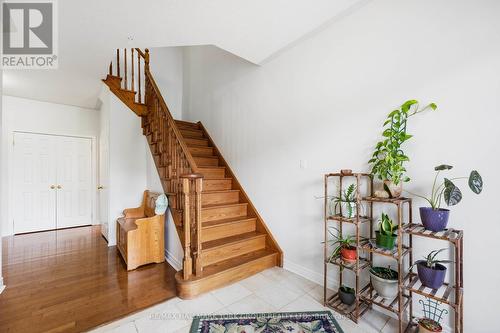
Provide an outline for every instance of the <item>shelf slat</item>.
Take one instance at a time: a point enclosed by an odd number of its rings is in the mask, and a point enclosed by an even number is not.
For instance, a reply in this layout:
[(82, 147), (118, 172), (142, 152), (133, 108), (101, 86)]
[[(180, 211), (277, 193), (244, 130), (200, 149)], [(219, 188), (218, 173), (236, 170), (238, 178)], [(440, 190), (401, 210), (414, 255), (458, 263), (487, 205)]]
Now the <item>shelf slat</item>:
[(394, 198), (380, 198), (372, 196), (368, 196), (361, 199), (364, 201), (371, 202), (390, 203), (397, 204), (409, 202), (413, 201), (411, 200), (413, 199), (404, 197)]
[[(399, 298), (397, 295), (395, 298), (389, 299), (379, 296), (375, 290), (372, 291), (372, 295), (370, 295), (370, 289), (367, 289), (360, 295), (361, 299), (369, 303), (374, 304), (383, 308), (387, 310), (397, 314), (399, 311)], [(408, 305), (411, 300), (409, 296), (403, 294), (403, 306), (402, 310), (404, 311)]]
[(435, 232), (425, 229), (423, 225), (421, 224), (412, 223), (407, 225), (403, 228), (403, 232), (414, 235), (436, 239), (448, 241), (453, 243), (459, 240), (463, 237), (463, 232), (464, 231), (450, 228), (442, 231)]
[[(333, 215), (326, 218), (329, 220), (333, 220), (341, 222), (356, 224), (358, 223), (356, 217), (350, 218), (343, 217), (339, 215)], [(368, 222), (372, 220), (369, 217), (365, 216), (361, 216), (359, 217), (360, 223)]]
[[(419, 279), (417, 274), (413, 273), (410, 273), (405, 280), (408, 282), (403, 285), (403, 289), (414, 292), (418, 294), (435, 300), (449, 305), (455, 308), (460, 304), (455, 304), (456, 300), (454, 299), (455, 291), (455, 286), (446, 283), (438, 289), (432, 289), (423, 285)], [(462, 288), (459, 291), (460, 295), (462, 292)]]
[(370, 262), (367, 259), (363, 258), (359, 258), (359, 266), (360, 267), (356, 268), (356, 262), (347, 262), (343, 260), (342, 259), (340, 255), (334, 258), (333, 257), (331, 261), (326, 261), (327, 263), (335, 265), (352, 271), (355, 272), (359, 271), (365, 268), (370, 266)]
[[(360, 242), (360, 250), (362, 250), (393, 258), (397, 260), (398, 258), (399, 260), (398, 254), (398, 250), (397, 246), (392, 250), (388, 250), (381, 248), (375, 247), (377, 246), (372, 245), (371, 240), (364, 240)], [(406, 256), (410, 251), (409, 247), (403, 244), (403, 248), (402, 257)], [(376, 240), (372, 240), (373, 242)]]

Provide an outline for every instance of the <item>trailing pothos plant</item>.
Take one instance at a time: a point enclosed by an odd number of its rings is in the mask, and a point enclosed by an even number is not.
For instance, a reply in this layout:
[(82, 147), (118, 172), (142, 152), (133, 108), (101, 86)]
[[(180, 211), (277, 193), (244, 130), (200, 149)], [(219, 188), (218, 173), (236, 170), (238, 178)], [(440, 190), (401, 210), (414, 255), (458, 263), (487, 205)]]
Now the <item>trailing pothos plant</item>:
[(462, 191), (455, 185), (454, 180), (462, 180), (467, 179), (469, 188), (476, 194), (480, 194), (483, 188), (483, 180), (479, 173), (475, 170), (471, 171), (468, 177), (444, 178), (442, 183), (438, 185), (437, 180), (441, 171), (449, 170), (454, 167), (450, 165), (443, 164), (433, 168), (436, 172), (431, 192), (431, 196), (429, 197), (424, 196), (407, 191), (408, 193), (424, 199), (429, 203), (434, 210), (440, 209), (443, 198), (445, 202), (449, 207), (458, 204), (462, 199)]
[(401, 181), (406, 182), (411, 179), (405, 175), (406, 171), (404, 163), (409, 161), (409, 157), (403, 152), (402, 144), (413, 137), (407, 133), (407, 125), (408, 119), (419, 113), (423, 112), (429, 109), (436, 110), (437, 107), (435, 103), (431, 103), (420, 109), (419, 102), (415, 100), (407, 100), (400, 108), (393, 111), (388, 115), (386, 120), (383, 125), (384, 129), (383, 134), (383, 139), (376, 144), (375, 149), (369, 162), (372, 166), (371, 173), (376, 176), (381, 180), (390, 180), (397, 186)]

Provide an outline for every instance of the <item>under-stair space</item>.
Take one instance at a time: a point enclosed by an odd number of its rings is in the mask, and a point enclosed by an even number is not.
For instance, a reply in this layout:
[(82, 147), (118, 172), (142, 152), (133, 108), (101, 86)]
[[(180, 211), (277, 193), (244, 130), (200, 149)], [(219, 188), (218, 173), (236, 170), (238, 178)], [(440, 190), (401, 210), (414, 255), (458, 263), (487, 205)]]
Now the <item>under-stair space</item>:
[[(206, 130), (200, 122), (194, 123), (173, 119), (149, 70), (149, 53), (135, 49), (140, 63), (142, 58), (144, 85), (132, 75), (132, 87), (122, 86), (128, 80), (123, 80), (119, 71), (119, 62), (122, 58), (126, 68), (127, 60), (117, 52), (117, 74), (113, 75), (112, 64), (107, 77), (104, 81), (116, 95), (138, 115), (142, 118), (143, 133), (147, 138), (165, 193), (169, 196), (170, 208), (184, 251), (183, 270), (176, 275), (178, 297), (190, 298), (248, 277), (269, 267), (282, 266), (283, 256), (280, 248), (234, 175), (232, 171)], [(134, 87), (144, 87), (144, 94), (136, 94)], [(138, 73), (133, 67), (131, 73)], [(136, 60), (132, 59), (132, 67)]]

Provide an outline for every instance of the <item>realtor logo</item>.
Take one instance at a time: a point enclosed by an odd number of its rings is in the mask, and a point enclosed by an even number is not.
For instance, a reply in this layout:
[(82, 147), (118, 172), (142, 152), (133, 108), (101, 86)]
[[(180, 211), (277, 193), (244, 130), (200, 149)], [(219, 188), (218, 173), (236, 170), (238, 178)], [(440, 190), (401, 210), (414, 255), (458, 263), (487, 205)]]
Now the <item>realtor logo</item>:
[(57, 40), (56, 11), (56, 4), (54, 0), (36, 1), (8, 0), (3, 2), (2, 7), (2, 30), (3, 34), (2, 47), (2, 64), (3, 68), (24, 69), (48, 69), (57, 68)]

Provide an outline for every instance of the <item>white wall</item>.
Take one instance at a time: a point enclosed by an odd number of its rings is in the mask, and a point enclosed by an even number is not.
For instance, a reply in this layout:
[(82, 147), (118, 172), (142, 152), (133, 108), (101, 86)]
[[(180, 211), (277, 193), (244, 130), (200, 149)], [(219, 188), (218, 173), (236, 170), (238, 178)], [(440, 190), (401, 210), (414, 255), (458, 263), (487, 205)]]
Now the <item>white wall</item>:
[[(186, 52), (185, 65), (189, 100), (183, 116), (190, 121), (202, 120), (285, 252), (285, 266), (316, 280), (322, 280), (322, 201), (314, 198), (323, 194), (323, 173), (349, 168), (361, 171), (369, 170), (366, 162), (381, 133), (381, 126), (387, 113), (409, 98), (437, 102), (440, 111), (420, 115), (411, 120), (408, 131), (416, 136), (405, 147), (412, 161), (408, 165), (408, 174), (413, 180), (406, 188), (424, 193), (430, 190), (434, 166), (443, 162), (455, 165), (452, 175), (467, 175), (472, 168), (480, 171), (486, 184), (482, 194), (477, 198), (461, 183), (464, 194), (463, 202), (452, 209), (450, 227), (465, 229), (465, 332), (491, 332), (496, 331), (500, 273), (498, 251), (494, 248), (500, 231), (495, 215), (496, 191), (500, 185), (498, 174), (500, 133), (498, 129), (500, 97), (500, 1), (405, 1), (388, 0), (372, 2), (261, 66), (257, 67), (214, 47), (194, 47)], [(430, 248), (444, 247), (442, 243), (422, 242), (415, 243), (415, 258), (419, 258)], [(414, 203), (415, 216), (418, 220), (417, 208), (425, 203), (417, 198)], [(300, 160), (306, 161), (306, 169), (300, 168)]]
[[(108, 159), (107, 166), (109, 175), (108, 184), (102, 184), (108, 192), (107, 228), (108, 246), (116, 245), (116, 219), (121, 216), (124, 209), (140, 206), (143, 192), (147, 187), (146, 151), (145, 138), (142, 134), (141, 120), (104, 85), (100, 98), (102, 103), (101, 108), (101, 126), (107, 127), (100, 132), (104, 135), (100, 149), (104, 150), (103, 154), (108, 153)], [(106, 217), (101, 217), (101, 222), (106, 228)]]
[[(73, 106), (50, 103), (15, 97), (7, 96), (3, 96), (2, 132), (1, 143), (4, 153), (0, 167), (5, 186), (2, 186), (2, 196), (7, 199), (2, 200), (2, 233), (4, 236), (13, 234), (12, 212), (11, 208), (12, 188), (11, 179), (13, 155), (13, 133), (17, 131), (87, 137), (92, 138), (93, 154), (93, 180), (92, 185), (96, 185), (96, 163), (97, 159), (96, 150), (96, 144), (99, 131), (99, 115), (97, 111), (92, 109), (86, 109)], [(96, 216), (95, 208), (96, 206), (96, 194), (93, 192), (92, 199), (93, 215), (95, 220)]]

